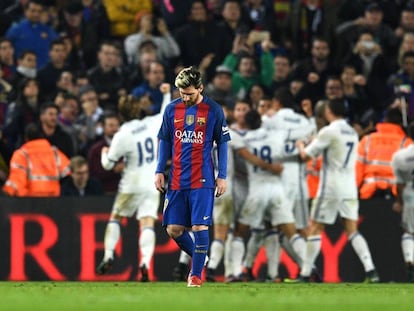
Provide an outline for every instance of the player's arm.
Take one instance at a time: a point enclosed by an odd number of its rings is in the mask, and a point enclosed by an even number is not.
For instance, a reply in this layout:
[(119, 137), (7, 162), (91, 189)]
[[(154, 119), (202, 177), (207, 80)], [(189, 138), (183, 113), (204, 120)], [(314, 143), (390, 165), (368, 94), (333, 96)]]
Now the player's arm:
[(296, 143), (296, 147), (297, 147), (299, 152), (299, 156), (301, 159), (301, 160), (306, 162), (312, 158), (310, 155), (305, 152), (305, 142), (300, 140), (299, 139)]
[(272, 164), (265, 161), (259, 157), (258, 157), (252, 153), (245, 147), (236, 150), (237, 154), (247, 161), (253, 165), (265, 170), (267, 170), (273, 173), (274, 174), (278, 175), (282, 172), (283, 168), (282, 164), (280, 163), (276, 163)]
[(216, 197), (218, 197), (225, 193), (227, 187), (226, 186), (227, 164), (228, 150), (228, 146), (227, 141), (224, 141), (217, 145), (218, 167), (218, 175), (216, 181)]
[(392, 161), (392, 166), (393, 170), (396, 180), (396, 199), (393, 205), (393, 210), (396, 212), (401, 212), (403, 208), (403, 192), (406, 185), (405, 181), (404, 180), (404, 174), (398, 168), (398, 159), (399, 158), (394, 155)]
[(117, 132), (114, 136), (114, 137), (109, 148), (105, 146), (105, 147), (102, 148), (101, 153), (101, 163), (102, 167), (106, 170), (112, 170), (122, 156), (124, 156), (125, 152), (125, 145), (126, 145), (125, 141), (126, 137), (120, 132)]
[(323, 150), (327, 149), (331, 143), (332, 137), (335, 133), (330, 132), (327, 126), (319, 131), (315, 139), (305, 146), (305, 142), (301, 140), (296, 141), (296, 146), (298, 149), (300, 158), (304, 161), (307, 161), (317, 156), (323, 152)]
[(160, 86), (160, 91), (161, 91), (163, 95), (163, 99), (160, 111), (160, 114), (163, 115), (167, 106), (171, 101), (171, 87), (169, 83), (162, 83)]
[(156, 170), (155, 175), (154, 183), (157, 190), (161, 192), (165, 192), (165, 179), (164, 174), (167, 163), (171, 156), (171, 143), (162, 139), (161, 138), (159, 142), (158, 157), (158, 161)]

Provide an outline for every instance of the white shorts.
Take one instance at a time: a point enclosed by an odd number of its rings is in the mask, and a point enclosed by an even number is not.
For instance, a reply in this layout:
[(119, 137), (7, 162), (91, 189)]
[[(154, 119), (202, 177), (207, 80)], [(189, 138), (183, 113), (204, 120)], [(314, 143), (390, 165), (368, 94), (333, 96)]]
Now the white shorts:
[(132, 217), (135, 212), (136, 214), (136, 219), (140, 219), (144, 217), (151, 217), (157, 220), (157, 216), (159, 204), (159, 194), (156, 192), (148, 192), (144, 193), (118, 193), (115, 198), (112, 212), (120, 216), (127, 217)]
[(402, 215), (402, 226), (406, 232), (407, 231), (409, 233), (414, 234), (414, 205), (405, 205), (403, 206)]
[(308, 200), (296, 199), (297, 200), (293, 200), (293, 213), (295, 220), (295, 225), (296, 229), (303, 229), (307, 227), (309, 223), (309, 205)]
[(358, 221), (359, 203), (358, 199), (347, 199), (327, 198), (317, 197), (312, 201), (311, 216), (312, 220), (320, 223), (327, 224), (333, 224), (336, 220), (338, 212), (339, 212), (340, 217), (347, 219)]
[(287, 200), (285, 196), (283, 187), (280, 185), (265, 183), (250, 184), (249, 192), (240, 214), (238, 221), (243, 224), (248, 225), (252, 228), (260, 228), (263, 224), (264, 215), (268, 213), (272, 226), (289, 223), (294, 223), (294, 217), (291, 209), (291, 205), (287, 204)]
[(235, 178), (231, 181), (232, 183), (232, 193), (234, 207), (235, 217), (237, 219), (240, 213), (246, 199), (248, 192), (248, 179), (243, 176), (241, 177), (233, 177)]
[(213, 218), (214, 224), (218, 224), (229, 225), (233, 223), (234, 217), (234, 208), (232, 195), (226, 191), (225, 194), (215, 199), (213, 213)]

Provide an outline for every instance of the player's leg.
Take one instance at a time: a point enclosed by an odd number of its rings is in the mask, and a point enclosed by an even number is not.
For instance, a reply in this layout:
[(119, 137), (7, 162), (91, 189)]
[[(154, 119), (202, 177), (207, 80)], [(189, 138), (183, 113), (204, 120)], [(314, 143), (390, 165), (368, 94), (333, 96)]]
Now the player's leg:
[[(177, 281), (186, 281), (188, 274), (189, 270), (189, 266), (191, 258), (186, 252), (182, 251), (180, 251), (178, 265), (174, 267), (172, 275), (174, 280)], [(192, 234), (192, 232), (189, 233)]]
[(249, 239), (246, 246), (246, 252), (245, 257), (243, 262), (242, 273), (241, 277), (243, 281), (252, 281), (256, 278), (253, 276), (252, 269), (255, 259), (260, 249), (264, 242), (265, 229), (261, 228), (259, 229), (253, 229), (251, 230)]
[(215, 223), (214, 228), (214, 239), (210, 247), (210, 254), (208, 263), (207, 267), (207, 271), (206, 280), (213, 282), (215, 281), (214, 277), (215, 271), (223, 257), (224, 253), (225, 244), (227, 233), (229, 228), (229, 224), (221, 224)]
[(105, 230), (104, 245), (105, 250), (103, 259), (99, 265), (97, 266), (96, 271), (99, 274), (103, 274), (110, 270), (114, 263), (114, 254), (115, 248), (121, 236), (120, 221), (122, 217), (131, 217), (136, 210), (136, 207), (131, 204), (133, 198), (133, 194), (118, 193), (115, 198), (113, 207), (111, 215)]
[(214, 195), (214, 189), (203, 188), (188, 191), (189, 196), (188, 198), (191, 208), (191, 220), (192, 230), (194, 234), (194, 249), (192, 257), (191, 270), (188, 285), (190, 287), (197, 287), (201, 286), (201, 277), (202, 271), (205, 265), (210, 242), (209, 239), (209, 228), (212, 223)]
[(364, 267), (366, 275), (366, 281), (375, 283), (379, 281), (379, 277), (376, 271), (368, 245), (365, 239), (362, 235), (358, 230), (357, 220), (358, 220), (358, 200), (345, 200), (341, 202), (339, 209), (340, 215), (343, 220), (344, 229), (349, 241)]
[(409, 282), (414, 282), (414, 223), (414, 207), (407, 204), (405, 204), (402, 213), (402, 221), (405, 232), (402, 236), (401, 240), (401, 244), (404, 260), (407, 266), (408, 278)]
[(144, 217), (139, 220), (140, 234), (139, 239), (140, 261), (139, 267), (141, 276), (140, 280), (143, 282), (149, 281), (148, 270), (150, 267), (151, 262), (154, 252), (155, 247), (156, 239), (154, 228), (154, 224), (155, 220), (151, 217)]
[(279, 239), (279, 233), (277, 229), (268, 229), (265, 235), (264, 244), (266, 252), (267, 260), (267, 267), (268, 265), (267, 271), (266, 282), (279, 282), (278, 276), (278, 272), (280, 257), (280, 251), (281, 249)]

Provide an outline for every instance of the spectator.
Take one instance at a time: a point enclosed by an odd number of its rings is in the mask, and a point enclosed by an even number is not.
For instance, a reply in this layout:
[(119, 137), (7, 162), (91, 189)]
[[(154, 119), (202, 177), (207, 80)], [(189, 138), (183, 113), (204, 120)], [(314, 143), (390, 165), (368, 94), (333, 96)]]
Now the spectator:
[(414, 32), (414, 6), (412, 5), (406, 5), (408, 6), (404, 7), (400, 15), (400, 21), (399, 25), (395, 30), (395, 35), (396, 35), (398, 39), (402, 39), (405, 33), (410, 33)]
[(92, 177), (90, 177), (88, 163), (84, 157), (80, 156), (75, 156), (70, 159), (70, 169), (71, 171), (70, 176), (63, 180), (61, 187), (61, 196), (83, 197), (88, 196), (96, 196), (103, 195), (103, 190), (100, 181)]
[(339, 74), (339, 70), (336, 65), (332, 62), (330, 55), (330, 47), (326, 39), (319, 37), (315, 37), (312, 42), (311, 52), (311, 56), (302, 60), (299, 60), (294, 66), (292, 75), (294, 80), (299, 80), (304, 82), (304, 88), (301, 92), (305, 92), (304, 96), (310, 98), (314, 102), (315, 102), (323, 97), (327, 76), (337, 75)]
[(251, 103), (253, 110), (257, 110), (260, 100), (265, 97), (264, 96), (269, 94), (268, 90), (263, 84), (259, 83), (254, 83), (250, 88), (247, 93), (246, 99)]
[(135, 21), (138, 15), (143, 12), (151, 12), (153, 8), (153, 4), (151, 0), (103, 0), (102, 2), (106, 9), (110, 23), (110, 34), (112, 38), (117, 39), (123, 41), (125, 37), (135, 32), (136, 30), (136, 26)]
[(383, 122), (376, 125), (377, 131), (363, 137), (358, 146), (358, 158), (356, 164), (356, 171), (357, 185), (359, 189), (359, 197), (362, 199), (368, 199), (374, 197), (391, 198), (392, 195), (396, 193), (395, 184), (395, 178), (392, 170), (391, 163), (392, 156), (394, 152), (407, 146), (412, 143), (411, 139), (407, 137), (402, 127), (402, 117), (401, 112), (395, 108), (387, 111)]
[(146, 81), (137, 87), (133, 89), (131, 93), (134, 97), (139, 98), (143, 96), (143, 95), (147, 95), (153, 104), (145, 112), (152, 115), (159, 113), (161, 106), (163, 98), (163, 94), (160, 90), (160, 86), (165, 80), (165, 74), (164, 65), (156, 60), (149, 65), (148, 73)]
[[(149, 12), (143, 12), (137, 22), (138, 24), (138, 32), (130, 35), (124, 40), (125, 51), (129, 64), (137, 64), (139, 57), (139, 48), (143, 41), (148, 41), (148, 40), (154, 43), (158, 58), (167, 63), (169, 59), (177, 57), (180, 55), (180, 50), (177, 43), (170, 33), (165, 22), (162, 18), (156, 18)], [(161, 35), (154, 35), (154, 30)]]
[(395, 97), (401, 97), (405, 98), (408, 104), (408, 114), (412, 119), (414, 116), (414, 97), (413, 93), (414, 87), (414, 51), (410, 51), (403, 54), (401, 68), (398, 72), (391, 76), (388, 82), (389, 87), (391, 94)]
[(65, 63), (67, 56), (64, 43), (62, 39), (57, 39), (51, 42), (49, 50), (49, 57), (50, 61), (41, 69), (39, 70), (37, 75), (40, 86), (40, 88), (45, 99), (52, 100), (56, 96), (57, 90), (57, 83), (63, 71), (68, 70), (68, 69)]
[(353, 50), (352, 55), (348, 56), (345, 62), (353, 65), (356, 69), (358, 74), (362, 75), (366, 82), (364, 87), (367, 93), (368, 104), (375, 109), (380, 115), (385, 107), (388, 93), (387, 90), (387, 80), (390, 73), (390, 63), (385, 56), (381, 47), (375, 40), (374, 35), (369, 31), (363, 31), (359, 36)]
[(13, 153), (10, 163), (10, 174), (2, 190), (9, 196), (28, 197), (57, 197), (60, 193), (60, 187), (59, 180), (69, 174), (69, 159), (57, 148), (51, 145), (43, 136), (37, 125), (30, 123), (25, 127), (25, 144)]
[(204, 92), (208, 96), (212, 98), (216, 101), (224, 105), (231, 110), (233, 109), (236, 101), (236, 97), (232, 89), (232, 71), (225, 66), (217, 66), (216, 69), (215, 74), (211, 82), (207, 84)]
[(70, 135), (73, 141), (75, 154), (79, 153), (80, 146), (82, 141), (82, 137), (81, 130), (80, 126), (76, 125), (76, 120), (79, 115), (79, 102), (78, 97), (72, 94), (68, 93), (63, 95), (62, 96), (62, 102), (59, 107), (60, 111), (58, 115), (58, 123), (61, 128)]
[(95, 89), (98, 95), (101, 107), (109, 110), (116, 111), (117, 107), (118, 97), (126, 94), (125, 83), (125, 79), (116, 69), (116, 54), (118, 53), (117, 48), (113, 42), (106, 41), (101, 44), (98, 54), (98, 65), (88, 71), (88, 78), (90, 83)]
[(14, 48), (12, 43), (9, 39), (5, 38), (1, 38), (0, 41), (0, 67), (3, 71), (3, 77), (7, 80), (11, 79), (11, 78), (14, 74), (16, 70), (16, 66), (14, 56)]
[[(33, 51), (27, 50), (22, 53), (18, 58), (17, 63), (17, 67), (15, 72), (10, 79), (10, 83), (12, 84), (13, 88), (17, 90), (18, 86), (23, 78), (29, 78), (34, 79), (37, 75), (37, 68), (36, 70), (37, 59), (36, 55)], [(11, 97), (13, 99), (15, 98), (16, 94), (12, 94)]]
[(48, 54), (49, 46), (52, 41), (57, 38), (57, 35), (52, 28), (40, 22), (41, 15), (44, 9), (43, 5), (41, 4), (40, 0), (29, 0), (26, 5), (24, 13), (26, 18), (17, 23), (12, 25), (8, 30), (6, 34), (6, 37), (11, 40), (15, 49), (16, 55), (20, 55), (24, 51), (28, 49), (33, 49), (37, 57), (37, 69), (41, 68), (46, 65), (49, 57)]
[(109, 20), (105, 8), (99, 1), (93, 0), (77, 0), (68, 2), (63, 8), (63, 18), (58, 28), (59, 31), (71, 46), (70, 53), (68, 53), (69, 66), (74, 69), (81, 70), (86, 70), (96, 65), (96, 56), (100, 43), (109, 38)]
[[(148, 46), (143, 48), (142, 49), (143, 45), (148, 45), (145, 41), (141, 44), (138, 64), (134, 65), (128, 78), (129, 90), (131, 90), (136, 87), (137, 85), (141, 85), (144, 81), (148, 79), (149, 68), (151, 63), (158, 61), (156, 52), (155, 47), (151, 47), (147, 48)], [(154, 44), (149, 40), (149, 46)], [(131, 88), (132, 85), (132, 89)]]
[(16, 92), (17, 96), (14, 102), (9, 103), (6, 114), (2, 131), (8, 146), (13, 150), (18, 148), (24, 143), (24, 129), (26, 124), (37, 122), (39, 115), (40, 96), (39, 95), (39, 86), (37, 80), (30, 78), (25, 78), (19, 82)]
[(290, 60), (288, 56), (281, 54), (279, 54), (274, 57), (273, 62), (274, 72), (272, 81), (271, 90), (273, 92), (282, 87), (289, 87), (291, 80), (291, 65)]
[(56, 146), (60, 150), (69, 158), (75, 155), (75, 150), (74, 141), (73, 137), (62, 129), (58, 122), (59, 107), (51, 102), (47, 102), (41, 106), (40, 111), (40, 128), (45, 138), (49, 141), (51, 145)]
[(86, 154), (89, 147), (93, 144), (97, 137), (101, 135), (101, 129), (99, 126), (99, 121), (104, 112), (99, 105), (99, 101), (98, 96), (95, 90), (92, 86), (88, 85), (80, 88), (79, 92), (79, 96), (82, 110), (80, 115), (76, 121), (76, 126), (79, 126), (80, 130), (81, 143), (80, 147), (82, 154)]
[(103, 186), (105, 194), (114, 194), (117, 192), (118, 186), (124, 166), (124, 164), (122, 160), (117, 163), (111, 170), (106, 170), (103, 168), (100, 160), (101, 156), (101, 151), (103, 147), (109, 147), (111, 143), (112, 139), (115, 134), (119, 129), (120, 125), (120, 121), (117, 115), (113, 113), (109, 113), (103, 116), (103, 137), (92, 145), (88, 153), (88, 162), (90, 169), (90, 175), (100, 180)]

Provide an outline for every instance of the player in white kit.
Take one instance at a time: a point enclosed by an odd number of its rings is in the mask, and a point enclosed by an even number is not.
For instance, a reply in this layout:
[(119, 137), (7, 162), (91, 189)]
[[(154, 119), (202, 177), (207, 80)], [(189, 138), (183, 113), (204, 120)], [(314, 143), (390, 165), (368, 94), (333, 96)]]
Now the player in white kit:
[(314, 140), (305, 148), (305, 144), (302, 140), (297, 142), (301, 158), (305, 161), (322, 154), (323, 158), (321, 177), (316, 197), (313, 201), (311, 212), (312, 222), (309, 229), (305, 260), (302, 266), (298, 281), (307, 282), (311, 273), (312, 268), (321, 248), (321, 234), (326, 224), (334, 224), (338, 213), (343, 220), (345, 232), (352, 246), (362, 263), (366, 273), (366, 281), (371, 282), (379, 282), (379, 278), (377, 273), (366, 241), (363, 236), (359, 233), (357, 224), (359, 205), (355, 174), (355, 166), (357, 155), (358, 136), (356, 132), (345, 120), (346, 108), (343, 102), (338, 100), (330, 100), (325, 106), (325, 116), (329, 124), (321, 129)]
[[(303, 249), (302, 245), (297, 244), (301, 240), (304, 245), (304, 241), (296, 233), (296, 229), (294, 223), (294, 219), (291, 207), (285, 194), (285, 190), (282, 184), (282, 180), (280, 176), (270, 174), (249, 163), (248, 167), (248, 181), (249, 185), (248, 194), (237, 222), (232, 243), (232, 248), (231, 252), (233, 265), (237, 275), (241, 274), (243, 257), (245, 248), (243, 238), (247, 235), (249, 228), (259, 228), (262, 224), (265, 213), (269, 214), (271, 226), (274, 228), (279, 227), (287, 234), (295, 250)], [(280, 132), (276, 133), (264, 128), (260, 128), (260, 115), (255, 111), (251, 111), (246, 114), (246, 120), (249, 120), (250, 129), (243, 137), (242, 145), (238, 148), (245, 147), (251, 152), (256, 154), (268, 163), (275, 163), (280, 161), (280, 158), (283, 153), (285, 136)], [(293, 237), (297, 235), (297, 239)]]
[(118, 106), (119, 111), (125, 122), (115, 135), (109, 148), (102, 149), (101, 162), (104, 169), (109, 170), (123, 157), (125, 166), (118, 188), (118, 192), (115, 198), (111, 215), (107, 225), (104, 239), (105, 251), (103, 259), (97, 268), (97, 274), (104, 274), (113, 266), (115, 247), (120, 237), (120, 220), (124, 217), (132, 217), (136, 212), (136, 217), (139, 223), (140, 233), (139, 241), (140, 257), (140, 266), (141, 281), (148, 281), (148, 271), (155, 247), (155, 238), (154, 225), (157, 215), (159, 204), (159, 194), (147, 177), (152, 176), (156, 170), (157, 160), (158, 132), (162, 121), (163, 111), (171, 99), (169, 84), (163, 84), (160, 88), (164, 96), (161, 110), (159, 114), (139, 119), (144, 105), (151, 104), (145, 96), (138, 100), (130, 96), (122, 98)]
[[(392, 165), (397, 185), (397, 194), (396, 201), (394, 204), (394, 210), (402, 211), (402, 225), (404, 232), (401, 239), (401, 244), (404, 260), (407, 266), (408, 278), (409, 282), (414, 282), (414, 181), (414, 144), (412, 144), (407, 147), (394, 153), (392, 161)], [(414, 136), (414, 123), (410, 123), (408, 129), (408, 133), (412, 139)]]

